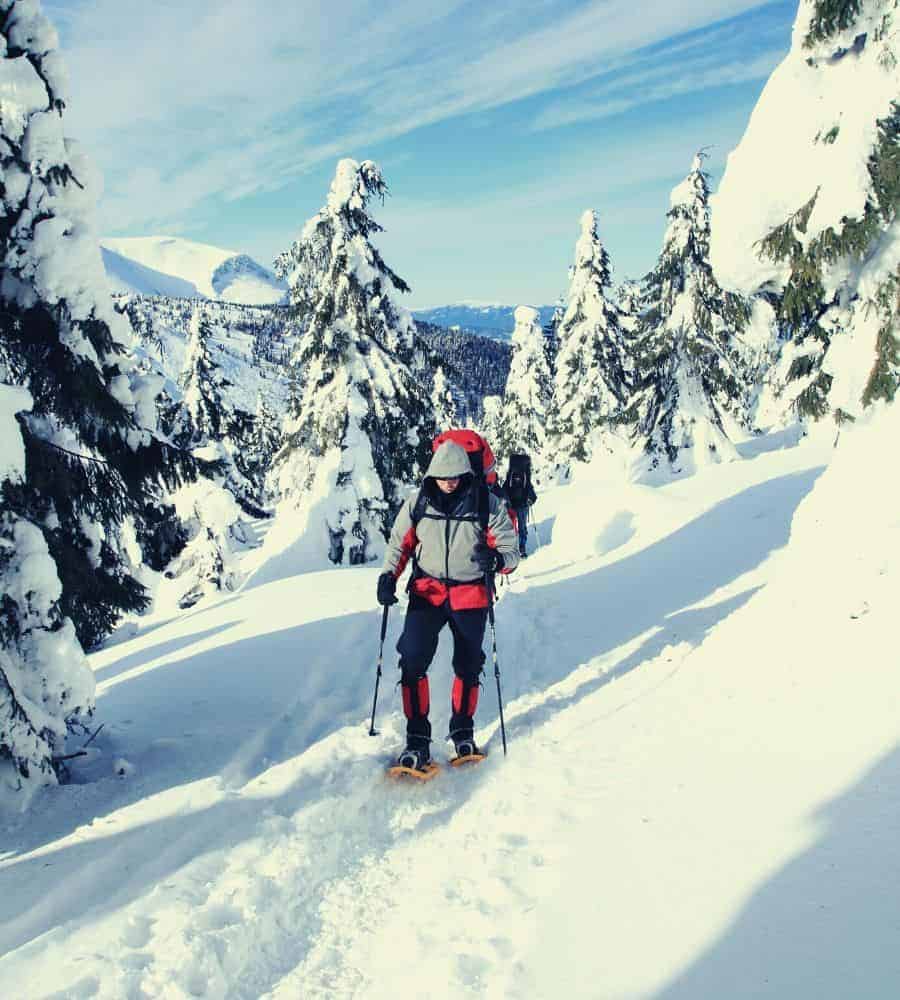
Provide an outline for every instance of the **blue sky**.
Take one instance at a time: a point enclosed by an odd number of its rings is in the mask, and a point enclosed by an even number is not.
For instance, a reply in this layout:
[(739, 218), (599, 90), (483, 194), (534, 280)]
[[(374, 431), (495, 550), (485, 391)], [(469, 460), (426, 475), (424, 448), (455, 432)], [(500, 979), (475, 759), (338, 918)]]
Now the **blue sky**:
[(708, 164), (715, 185), (729, 151), (737, 144), (767, 77), (788, 50), (797, 1), (762, 4), (738, 0), (682, 0), (677, 4), (629, 0), (343, 0), (339, 3), (273, 0), (258, 5), (239, 0), (45, 0), (44, 7), (59, 28), (72, 83), (66, 129), (85, 145), (106, 176), (99, 225), (105, 235), (173, 234), (249, 253), (267, 266), (323, 203), (336, 161), (343, 155), (380, 162), (393, 194), (375, 214), (386, 230), (379, 240), (385, 259), (414, 289), (406, 304), (419, 307), (463, 300), (544, 303), (564, 292), (582, 210), (596, 208), (617, 279), (639, 277), (653, 265), (663, 233), (670, 189), (684, 176), (698, 147), (711, 146)]

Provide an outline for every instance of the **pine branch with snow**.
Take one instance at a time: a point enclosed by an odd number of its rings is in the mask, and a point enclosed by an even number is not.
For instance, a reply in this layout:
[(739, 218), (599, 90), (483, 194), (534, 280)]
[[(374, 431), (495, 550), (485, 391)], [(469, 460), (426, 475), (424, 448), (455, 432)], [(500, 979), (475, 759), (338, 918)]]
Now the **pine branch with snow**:
[(15, 804), (25, 806), (28, 796), (39, 786), (57, 782), (55, 758), (61, 755), (68, 727), (94, 708), (94, 678), (79, 644), (72, 621), (60, 613), (59, 600), (62, 590), (57, 570), (41, 531), (14, 511), (8, 501), (11, 491), (21, 484), (25, 475), (26, 453), (18, 418), (32, 408), (30, 394), (23, 388), (0, 384), (0, 805), (11, 802), (13, 793), (25, 792)]
[[(894, 357), (899, 348), (895, 289), (900, 261), (900, 102), (900, 29), (891, 0), (860, 0), (852, 3), (827, 0), (801, 0), (790, 52), (766, 84), (742, 142), (730, 157), (716, 198), (711, 253), (718, 277), (728, 287), (746, 294), (764, 293), (773, 303), (779, 337), (759, 405), (760, 424), (819, 419), (830, 413), (838, 421), (857, 418), (873, 400), (892, 398), (898, 386)], [(771, 158), (773, 141), (782, 149), (779, 157)]]

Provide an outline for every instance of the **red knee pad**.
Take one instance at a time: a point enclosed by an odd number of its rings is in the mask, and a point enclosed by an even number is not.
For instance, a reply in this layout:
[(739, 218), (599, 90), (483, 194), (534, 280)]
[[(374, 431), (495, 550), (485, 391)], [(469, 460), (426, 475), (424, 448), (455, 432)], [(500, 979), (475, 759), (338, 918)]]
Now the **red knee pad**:
[(429, 684), (427, 676), (423, 676), (412, 685), (401, 684), (402, 697), (404, 714), (409, 719), (428, 715), (430, 704), (430, 697)]
[[(477, 681), (465, 683), (462, 678), (456, 677), (453, 682), (451, 700), (453, 710), (457, 713), (471, 716), (475, 716), (479, 695), (479, 685)], [(463, 701), (466, 696), (465, 690), (468, 685), (467, 705), (463, 708)]]

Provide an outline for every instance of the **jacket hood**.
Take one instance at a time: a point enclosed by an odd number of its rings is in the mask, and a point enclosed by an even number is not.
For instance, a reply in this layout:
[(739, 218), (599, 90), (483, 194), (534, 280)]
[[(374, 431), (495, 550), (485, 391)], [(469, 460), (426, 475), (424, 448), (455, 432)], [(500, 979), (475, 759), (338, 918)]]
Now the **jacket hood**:
[(425, 478), (440, 478), (445, 479), (460, 478), (471, 473), (472, 469), (468, 455), (463, 447), (452, 441), (445, 441), (436, 450), (425, 474)]

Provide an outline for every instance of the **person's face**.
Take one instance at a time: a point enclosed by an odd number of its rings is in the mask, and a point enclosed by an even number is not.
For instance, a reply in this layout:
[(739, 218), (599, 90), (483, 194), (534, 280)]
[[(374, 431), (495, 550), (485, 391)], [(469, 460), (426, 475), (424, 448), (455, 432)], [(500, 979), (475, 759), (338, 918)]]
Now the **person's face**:
[(452, 493), (458, 486), (460, 482), (460, 477), (454, 478), (436, 478), (436, 482), (439, 488), (443, 493), (448, 494)]

